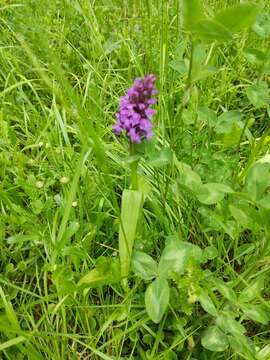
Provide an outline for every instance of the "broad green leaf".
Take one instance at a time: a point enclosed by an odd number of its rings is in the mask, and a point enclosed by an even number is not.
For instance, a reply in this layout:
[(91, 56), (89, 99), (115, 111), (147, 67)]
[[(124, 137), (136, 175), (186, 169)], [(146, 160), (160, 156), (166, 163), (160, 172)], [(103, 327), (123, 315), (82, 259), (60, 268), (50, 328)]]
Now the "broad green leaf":
[(181, 0), (180, 5), (181, 5), (180, 9), (181, 13), (182, 27), (187, 30), (193, 30), (194, 25), (198, 22), (204, 18), (204, 13), (203, 9), (202, 2), (201, 0)]
[(120, 269), (120, 265), (118, 259), (114, 259), (102, 257), (98, 259), (96, 268), (93, 269), (80, 279), (77, 285), (79, 287), (86, 287), (90, 288), (99, 287), (116, 283), (120, 282), (121, 278)]
[(151, 193), (152, 189), (152, 185), (150, 181), (149, 181), (142, 175), (143, 176), (138, 176), (138, 190), (142, 192), (143, 196), (143, 203), (150, 193)]
[(71, 268), (63, 264), (60, 264), (55, 267), (54, 268), (51, 279), (57, 289), (57, 293), (64, 296), (65, 295), (75, 293), (73, 292), (77, 290), (74, 281), (74, 273), (71, 269)]
[(266, 196), (266, 190), (270, 183), (270, 156), (269, 158), (266, 156), (260, 160), (255, 163), (250, 169), (246, 177), (245, 186), (246, 190), (250, 197), (254, 201), (258, 201), (262, 199)]
[[(243, 131), (244, 124), (241, 120), (241, 113), (238, 111), (228, 111), (219, 116), (215, 128), (214, 128), (217, 134), (221, 134), (218, 138), (224, 145), (228, 146), (232, 146), (237, 145), (239, 141)], [(250, 136), (248, 129), (246, 129), (244, 134), (247, 136)]]
[(217, 183), (209, 183), (205, 184), (200, 187), (200, 191), (197, 193), (197, 197), (199, 201), (205, 204), (209, 205), (214, 204), (218, 202), (223, 199), (226, 193), (231, 193), (234, 191), (228, 186), (223, 184)]
[(133, 255), (132, 261), (132, 265), (134, 273), (138, 276), (146, 280), (150, 280), (156, 276), (158, 271), (157, 263), (155, 261), (151, 256), (143, 252), (139, 251), (135, 251)]
[(215, 131), (219, 134), (230, 134), (232, 130), (233, 124), (237, 124), (240, 125), (241, 123), (241, 114), (239, 111), (231, 110), (233, 111), (229, 111), (225, 112), (218, 117), (218, 121), (216, 123)]
[[(245, 357), (244, 355), (248, 353), (254, 355), (254, 348), (247, 337), (245, 335), (241, 334), (236, 334), (238, 335), (229, 335), (227, 336), (230, 346), (235, 353), (243, 355), (245, 359)], [(251, 360), (252, 359), (253, 360), (254, 357), (253, 356), (248, 358)]]
[(162, 167), (171, 164), (173, 159), (173, 154), (170, 148), (167, 147), (155, 153), (151, 156), (147, 162), (148, 164), (149, 165), (153, 167)]
[(196, 36), (198, 38), (202, 41), (206, 43), (210, 43), (216, 41), (222, 42), (231, 40), (232, 36), (229, 30), (224, 26), (218, 22), (213, 20), (207, 19), (205, 19), (200, 21), (193, 25), (192, 30), (193, 32)]
[(219, 279), (215, 279), (213, 282), (217, 290), (227, 299), (233, 303), (235, 303), (237, 302), (237, 298), (235, 293), (230, 285), (231, 284), (226, 283)]
[(80, 279), (77, 285), (80, 286), (96, 287), (106, 285), (108, 284), (111, 276), (105, 273), (100, 269), (94, 268), (96, 269), (93, 269)]
[(262, 51), (258, 49), (252, 48), (248, 48), (244, 50), (244, 55), (247, 60), (248, 61), (252, 64), (254, 65), (261, 66), (266, 60), (266, 54)]
[(238, 198), (238, 202), (233, 204), (234, 205), (230, 204), (229, 207), (230, 212), (237, 223), (238, 225), (244, 229), (249, 229), (253, 231), (257, 231), (260, 227), (261, 217), (257, 210), (256, 210), (253, 205), (252, 207), (249, 200), (239, 200)]
[(198, 112), (198, 120), (203, 122), (203, 123), (212, 127), (216, 126), (217, 121), (217, 117), (216, 113), (212, 109), (205, 107), (198, 107), (197, 114)]
[(217, 68), (210, 66), (198, 65), (197, 63), (197, 66), (193, 66), (191, 76), (191, 81), (194, 82), (205, 79), (207, 77), (217, 72)]
[(123, 279), (127, 278), (129, 272), (132, 253), (134, 241), (136, 236), (136, 231), (138, 222), (142, 209), (143, 197), (143, 193), (140, 191), (128, 190), (124, 189), (122, 197), (121, 212), (120, 222), (119, 241), (119, 250), (121, 269), (121, 274)]
[(227, 28), (232, 32), (237, 32), (242, 30), (251, 26), (255, 23), (259, 10), (258, 6), (251, 4), (245, 3), (247, 4), (239, 4), (233, 7), (230, 7), (218, 12), (214, 18), (214, 20), (219, 22)]
[(224, 351), (228, 348), (229, 345), (226, 334), (223, 333), (217, 326), (213, 325), (213, 326), (208, 327), (206, 331), (204, 333), (201, 340), (202, 344), (203, 347), (211, 351), (217, 352)]
[(169, 62), (169, 66), (174, 70), (181, 74), (182, 75), (187, 75), (188, 73), (188, 67), (185, 61), (181, 60), (171, 60), (173, 61)]
[(258, 17), (256, 22), (253, 26), (252, 28), (257, 34), (263, 38), (266, 38), (270, 36), (270, 13), (265, 11), (266, 12), (262, 12)]
[(179, 175), (178, 180), (181, 187), (181, 185), (185, 187), (186, 187), (193, 192), (197, 192), (200, 191), (200, 187), (202, 186), (202, 182), (200, 177), (197, 173), (192, 170), (190, 166), (184, 163), (180, 162), (176, 162), (176, 165), (179, 171)]
[(259, 84), (254, 84), (247, 87), (246, 92), (248, 98), (252, 105), (256, 108), (266, 108), (269, 101), (269, 89), (266, 83), (262, 82)]
[(262, 305), (244, 304), (242, 304), (241, 307), (243, 312), (245, 316), (246, 317), (256, 322), (263, 323), (261, 324), (267, 325), (270, 319), (269, 316), (269, 312), (267, 313), (265, 309)]
[(152, 282), (148, 287), (145, 294), (145, 302), (146, 310), (149, 316), (154, 323), (159, 323), (167, 308), (169, 301), (169, 296), (170, 292), (168, 283), (166, 279), (162, 278), (158, 278)]
[(205, 65), (205, 63), (207, 56), (207, 46), (201, 43), (197, 42), (193, 45), (193, 57), (191, 73), (191, 81), (194, 82), (201, 80), (212, 74), (216, 72), (217, 70), (215, 67), (211, 66)]
[(179, 274), (183, 273), (185, 270), (188, 257), (188, 249), (185, 247), (179, 247), (175, 244), (171, 244), (166, 246), (162, 253), (159, 264), (158, 269), (159, 275), (166, 278), (170, 277), (170, 276), (172, 272), (176, 272)]
[(248, 214), (245, 210), (238, 207), (230, 204), (229, 207), (229, 209), (232, 215), (238, 224), (244, 228), (249, 228), (250, 226), (251, 219), (249, 218)]
[(175, 240), (175, 242), (170, 242), (164, 249), (162, 253), (158, 267), (158, 272), (161, 277), (169, 278), (173, 272), (181, 274), (186, 270), (186, 266), (189, 260), (192, 259), (196, 262), (200, 263), (202, 260), (202, 250), (197, 246), (190, 243)]
[(193, 114), (190, 110), (186, 109), (184, 109), (182, 115), (182, 117), (184, 124), (189, 125), (193, 124), (195, 122), (195, 118)]
[(216, 308), (214, 304), (209, 296), (206, 291), (204, 291), (200, 294), (199, 298), (199, 302), (200, 300), (201, 305), (206, 312), (215, 317), (218, 315), (217, 309)]
[(140, 154), (136, 154), (134, 155), (128, 156), (123, 159), (123, 163), (124, 165), (134, 163), (132, 162), (136, 162), (140, 160), (141, 156)]
[(245, 327), (237, 321), (235, 319), (228, 311), (225, 312), (221, 314), (216, 318), (216, 322), (217, 324), (224, 332), (229, 333), (237, 337), (243, 335), (246, 331)]
[(270, 194), (267, 194), (267, 195), (257, 202), (257, 204), (264, 208), (265, 209), (270, 210)]

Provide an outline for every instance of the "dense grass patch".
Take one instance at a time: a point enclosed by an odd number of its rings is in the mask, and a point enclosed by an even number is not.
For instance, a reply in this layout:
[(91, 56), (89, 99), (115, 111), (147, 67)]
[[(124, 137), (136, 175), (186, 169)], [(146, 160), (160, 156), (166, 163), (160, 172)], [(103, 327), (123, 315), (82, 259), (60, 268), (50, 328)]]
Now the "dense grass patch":
[[(269, 123), (270, 29), (269, 2), (265, 0), (246, 5), (237, 1), (200, 1), (156, 0), (23, 0), (19, 2), (4, 1), (0, 8), (1, 45), (0, 50), (0, 327), (0, 359), (190, 359), (249, 359), (266, 360), (270, 358), (269, 328), (270, 314), (269, 292), (270, 252), (270, 127)], [(153, 139), (131, 147), (125, 135), (116, 136), (112, 130), (120, 99), (136, 78), (155, 73), (158, 92)], [(229, 6), (240, 6), (232, 11)]]

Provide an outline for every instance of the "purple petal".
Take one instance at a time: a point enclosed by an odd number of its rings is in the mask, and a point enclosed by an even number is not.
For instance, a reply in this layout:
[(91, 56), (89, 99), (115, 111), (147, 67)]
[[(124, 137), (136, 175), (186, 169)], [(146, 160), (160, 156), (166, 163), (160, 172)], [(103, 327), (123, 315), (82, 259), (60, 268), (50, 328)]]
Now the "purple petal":
[(120, 124), (116, 123), (118, 124), (116, 124), (112, 126), (115, 133), (115, 134), (119, 135), (123, 129)]
[(132, 142), (139, 143), (141, 142), (141, 139), (139, 134), (137, 134), (134, 128), (133, 128), (129, 130), (128, 134)]
[(146, 116), (150, 118), (151, 117), (155, 114), (156, 114), (156, 110), (154, 109), (148, 108), (145, 110), (145, 114), (148, 115)]
[(152, 130), (147, 130), (145, 133), (145, 138), (148, 139), (152, 138), (153, 137), (153, 133)]

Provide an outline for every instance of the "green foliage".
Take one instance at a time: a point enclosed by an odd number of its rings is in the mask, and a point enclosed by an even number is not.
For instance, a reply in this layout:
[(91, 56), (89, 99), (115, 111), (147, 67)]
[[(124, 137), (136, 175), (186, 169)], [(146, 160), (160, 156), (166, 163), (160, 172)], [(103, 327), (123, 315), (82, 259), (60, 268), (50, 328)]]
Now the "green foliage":
[(255, 22), (259, 11), (259, 7), (254, 4), (244, 3), (231, 7), (227, 8), (219, 12), (215, 15), (214, 19), (222, 24), (226, 27), (232, 32), (238, 32), (253, 25)]
[(207, 349), (211, 351), (218, 352), (226, 350), (228, 348), (229, 344), (228, 340), (225, 334), (216, 326), (210, 326), (203, 335), (202, 338), (202, 345)]
[(158, 278), (152, 282), (148, 287), (145, 293), (145, 304), (147, 312), (149, 316), (153, 322), (158, 323), (161, 319), (165, 312), (169, 302), (169, 294), (170, 292), (168, 283), (166, 279), (162, 278)]
[(79, 288), (85, 287), (89, 288), (100, 287), (105, 285), (109, 285), (117, 283), (121, 280), (120, 265), (118, 259), (108, 259), (104, 257), (100, 257), (97, 261), (96, 267), (89, 272), (80, 279), (77, 285)]
[(137, 226), (141, 212), (143, 195), (141, 191), (128, 190), (124, 190), (122, 197), (121, 210), (120, 222), (119, 241), (119, 251), (121, 267), (121, 273), (123, 280), (128, 276), (133, 248), (134, 241), (135, 239)]
[(204, 13), (202, 3), (200, 0), (181, 0), (182, 23), (183, 28), (189, 30), (193, 30), (194, 26), (200, 21), (204, 18)]
[(143, 279), (148, 280), (150, 280), (156, 276), (157, 276), (158, 270), (158, 269), (157, 265), (155, 261), (152, 257), (145, 253), (140, 251), (135, 251), (132, 260), (133, 270), (135, 274)]
[[(15, 4), (5, 0), (1, 6), (0, 103), (0, 359), (19, 359), (151, 359), (268, 360), (270, 356), (269, 333), (270, 309), (269, 305), (270, 163), (269, 89), (270, 59), (269, 45), (270, 27), (269, 2), (197, 0), (147, 1), (23, 0)], [(158, 101), (153, 122), (154, 139), (134, 145), (134, 154), (130, 154), (124, 136), (116, 137), (112, 129), (120, 98), (136, 78), (152, 72), (157, 76)], [(137, 191), (130, 190), (131, 167), (137, 166)]]

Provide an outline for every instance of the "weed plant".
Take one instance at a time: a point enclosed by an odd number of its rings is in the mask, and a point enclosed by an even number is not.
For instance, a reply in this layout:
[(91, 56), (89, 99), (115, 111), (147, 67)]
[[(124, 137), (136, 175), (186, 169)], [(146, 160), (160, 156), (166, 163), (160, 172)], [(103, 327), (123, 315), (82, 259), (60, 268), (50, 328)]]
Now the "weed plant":
[[(0, 290), (0, 358), (10, 360), (117, 359), (160, 360), (181, 359), (190, 360), (270, 360), (270, 277), (270, 156), (269, 152), (270, 136), (269, 80), (270, 72), (270, 9), (268, 0), (249, 2), (234, 0), (28, 0), (14, 1), (2, 0), (0, 7)], [(156, 114), (152, 117), (154, 137), (131, 146), (125, 134), (115, 135), (112, 129), (121, 98), (136, 79), (152, 73), (156, 76), (157, 97)]]

